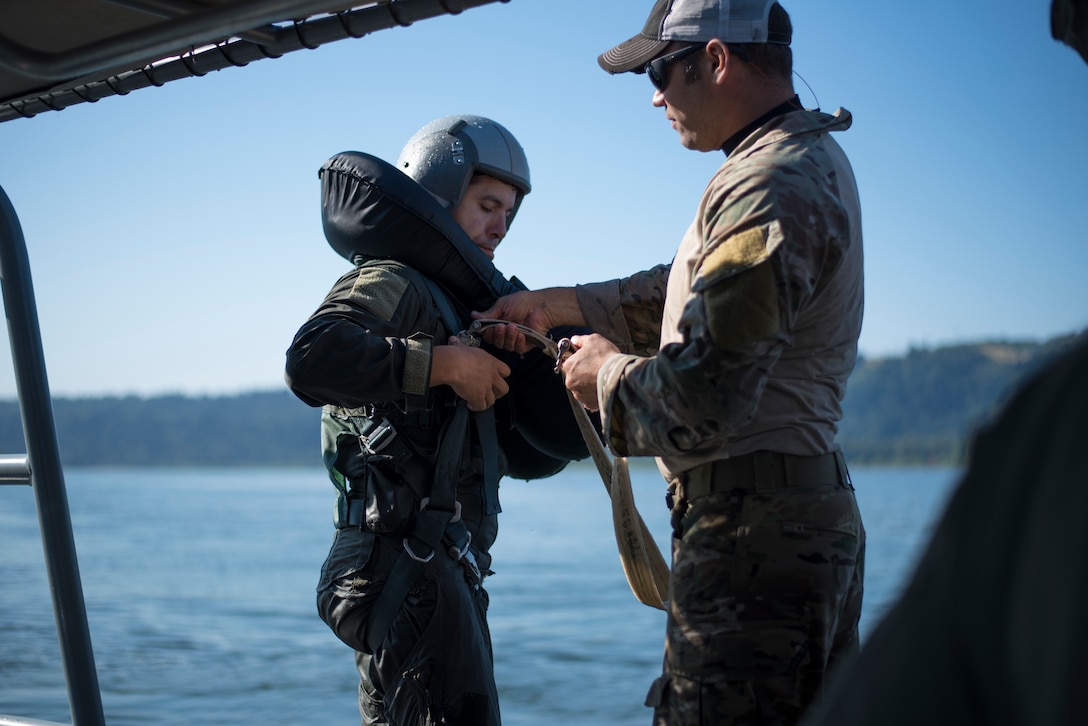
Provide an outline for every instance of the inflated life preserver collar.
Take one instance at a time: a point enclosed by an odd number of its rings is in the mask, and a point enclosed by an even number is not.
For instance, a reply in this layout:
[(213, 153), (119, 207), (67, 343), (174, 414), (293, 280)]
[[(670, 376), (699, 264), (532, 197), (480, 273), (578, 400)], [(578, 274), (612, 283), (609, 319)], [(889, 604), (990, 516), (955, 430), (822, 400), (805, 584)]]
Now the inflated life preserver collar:
[(389, 259), (405, 264), (442, 285), (462, 304), (472, 310), (487, 310), (499, 297), (523, 289), (503, 276), (476, 246), (444, 207), (414, 180), (390, 164), (372, 155), (348, 150), (331, 157), (321, 168), (323, 229), (328, 243), (338, 254), (354, 263), (375, 259)]
[[(356, 264), (376, 259), (397, 261), (441, 285), (453, 300), (468, 310), (485, 311), (500, 297), (525, 289), (516, 279), (508, 280), (476, 246), (443, 206), (415, 181), (385, 161), (365, 153), (350, 151), (335, 155), (321, 167), (323, 228), (327, 241), (338, 254)], [(589, 453), (570, 407), (562, 403), (567, 399), (562, 379), (553, 372), (555, 361), (542, 354), (509, 355), (511, 393), (502, 399), (508, 422), (498, 427), (499, 442), (508, 459), (507, 475), (521, 479), (545, 478), (562, 470), (568, 461), (587, 457)]]

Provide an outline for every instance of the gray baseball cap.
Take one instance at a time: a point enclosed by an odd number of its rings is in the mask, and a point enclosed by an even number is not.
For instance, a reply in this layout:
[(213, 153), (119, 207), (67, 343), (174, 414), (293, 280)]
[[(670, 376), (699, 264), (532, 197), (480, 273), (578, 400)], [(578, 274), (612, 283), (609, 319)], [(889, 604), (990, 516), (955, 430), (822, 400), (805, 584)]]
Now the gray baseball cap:
[(660, 55), (669, 44), (674, 41), (707, 42), (716, 38), (727, 43), (775, 43), (789, 45), (790, 37), (769, 33), (768, 22), (770, 11), (776, 0), (657, 0), (641, 33), (600, 55), (598, 61), (602, 68), (611, 73), (642, 72), (646, 63)]

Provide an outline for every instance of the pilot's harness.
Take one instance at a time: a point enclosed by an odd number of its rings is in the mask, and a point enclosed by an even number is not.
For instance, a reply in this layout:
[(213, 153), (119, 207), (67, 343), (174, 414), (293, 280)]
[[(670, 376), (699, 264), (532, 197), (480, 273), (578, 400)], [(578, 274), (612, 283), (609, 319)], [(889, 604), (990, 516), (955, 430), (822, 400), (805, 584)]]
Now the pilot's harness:
[[(366, 645), (374, 653), (382, 643), (397, 613), (426, 563), (431, 560), (443, 545), (451, 558), (463, 566), (467, 582), (473, 587), (479, 587), (482, 576), (470, 547), (471, 536), (461, 518), (461, 505), (456, 499), (456, 488), (459, 469), (465, 445), (470, 417), (477, 426), (482, 455), (485, 496), (489, 481), (498, 479), (496, 468), (498, 443), (495, 436), (494, 409), (470, 414), (465, 401), (458, 399), (440, 434), (430, 493), (420, 504), (420, 509), (414, 516), (410, 532), (403, 538), (402, 549), (372, 610), (366, 630)], [(426, 285), (447, 328), (452, 331), (459, 327), (452, 306), (442, 289), (429, 278), (409, 272)], [(375, 453), (375, 443), (380, 430), (380, 446), (384, 446), (398, 435), (386, 419), (360, 437), (360, 442), (368, 452)]]
[[(631, 590), (640, 602), (659, 609), (667, 609), (669, 568), (635, 505), (626, 457), (616, 457), (614, 461), (607, 451), (585, 409), (568, 390), (567, 395), (577, 423), (611, 500), (614, 529), (622, 567)], [(570, 340), (565, 338), (557, 342), (525, 326), (517, 325), (519, 330), (531, 344), (542, 349), (545, 355), (556, 361), (555, 373), (562, 375), (561, 363), (570, 353)], [(509, 323), (501, 320), (481, 319), (473, 322), (468, 329), (457, 336), (464, 343), (476, 346), (480, 344), (482, 332), (488, 327)]]
[[(471, 584), (480, 585), (480, 575), (466, 537), (458, 537), (454, 533), (468, 534), (460, 520), (459, 504), (456, 500), (456, 475), (467, 432), (469, 415), (465, 402), (459, 400), (442, 431), (430, 497), (423, 502), (413, 521), (411, 532), (404, 538), (402, 550), (372, 611), (366, 633), (368, 647), (372, 653), (381, 645), (395, 616), (423, 567), (445, 542), (451, 558), (465, 566)], [(578, 426), (611, 499), (613, 523), (622, 567), (631, 590), (640, 602), (659, 609), (667, 609), (669, 568), (635, 505), (626, 457), (611, 458), (587, 413), (568, 390), (567, 395)], [(562, 375), (561, 362), (570, 352), (570, 340), (565, 338), (557, 342), (519, 324), (519, 331), (548, 357), (556, 360), (555, 373)], [(507, 322), (496, 320), (477, 320), (456, 336), (465, 344), (479, 347), (482, 333), (486, 328)], [(368, 451), (397, 435), (391, 426), (380, 424), (361, 438)], [(432, 296), (447, 322), (452, 310), (442, 310), (448, 303), (440, 289), (431, 288)], [(478, 422), (483, 446), (487, 447), (484, 422)]]

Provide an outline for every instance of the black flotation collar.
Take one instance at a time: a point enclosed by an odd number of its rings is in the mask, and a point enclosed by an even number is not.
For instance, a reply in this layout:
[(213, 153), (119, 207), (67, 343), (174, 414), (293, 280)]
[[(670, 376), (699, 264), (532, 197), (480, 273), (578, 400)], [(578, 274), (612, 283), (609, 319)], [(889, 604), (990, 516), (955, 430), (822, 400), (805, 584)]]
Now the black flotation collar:
[(403, 263), (441, 284), (462, 304), (473, 310), (486, 310), (500, 297), (522, 289), (504, 277), (463, 231), (447, 210), (418, 183), (387, 162), (364, 152), (348, 151), (332, 156), (319, 171), (322, 187), (322, 223), (327, 242), (338, 254), (353, 262), (372, 259), (389, 259)]
[[(506, 279), (468, 237), (446, 209), (419, 184), (387, 162), (366, 153), (351, 151), (335, 155), (321, 167), (323, 228), (328, 243), (340, 255), (355, 263), (377, 258), (398, 261), (441, 284), (456, 301), (470, 310), (485, 311), (500, 297), (525, 289), (518, 281)], [(554, 362), (541, 355), (527, 355), (511, 359), (511, 396), (502, 399), (511, 421), (499, 428), (500, 445), (508, 455), (508, 475), (522, 480), (548, 477), (563, 469), (568, 461), (587, 457), (589, 452), (566, 399), (562, 379), (553, 373)]]

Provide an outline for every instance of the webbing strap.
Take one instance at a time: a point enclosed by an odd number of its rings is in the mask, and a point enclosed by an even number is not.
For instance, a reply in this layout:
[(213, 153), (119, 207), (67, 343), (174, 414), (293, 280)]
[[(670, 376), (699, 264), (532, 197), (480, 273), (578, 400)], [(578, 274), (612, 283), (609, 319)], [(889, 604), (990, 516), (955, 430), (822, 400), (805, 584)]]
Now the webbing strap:
[[(481, 448), (482, 463), (483, 493), (485, 506), (484, 513), (488, 515), (499, 513), (498, 492), (499, 472), (498, 474), (499, 449), (496, 431), (494, 410), (490, 408), (483, 411), (472, 413), (472, 419)], [(461, 323), (444, 289), (433, 280), (423, 275), (417, 276), (427, 287), (444, 323), (451, 335), (457, 334), (462, 328)]]
[(499, 448), (496, 427), (494, 408), (488, 408), (482, 411), (472, 413), (472, 418), (477, 434), (481, 449), (483, 472), (484, 515), (498, 514), (500, 510), (498, 499), (498, 483), (499, 479), (498, 468)]
[[(622, 567), (633, 594), (643, 604), (667, 611), (669, 575), (669, 567), (638, 510), (634, 500), (626, 457), (616, 457), (614, 461), (602, 442), (584, 407), (576, 401), (568, 389), (567, 394), (575, 419), (611, 500), (614, 531)], [(530, 343), (542, 349), (545, 355), (555, 359), (560, 355), (558, 343), (531, 329), (519, 324), (519, 329)], [(474, 321), (464, 334), (478, 338), (487, 327), (509, 323), (502, 320), (483, 319)]]
[(423, 282), (430, 292), (433, 301), (439, 312), (441, 319), (446, 326), (450, 335), (456, 334), (462, 327), (460, 319), (455, 312), (446, 293), (436, 282), (421, 274), (417, 274), (417, 278)]
[[(444, 425), (440, 438), (429, 502), (414, 518), (412, 531), (403, 541), (403, 549), (393, 567), (378, 599), (375, 603), (367, 624), (366, 645), (371, 653), (381, 646), (397, 613), (422, 570), (423, 564), (433, 556), (446, 533), (460, 547), (468, 548), (469, 534), (462, 520), (451, 522), (456, 512), (456, 482), (466, 443), (469, 413), (465, 402), (458, 399), (453, 413)], [(493, 412), (489, 408), (490, 418), (477, 419), (484, 463), (485, 497), (488, 490), (497, 493), (498, 448)], [(406, 276), (426, 287), (443, 323), (452, 336), (463, 326), (445, 290), (433, 280), (410, 267), (403, 266)], [(490, 436), (483, 435), (484, 429), (490, 429)]]
[(403, 540), (404, 547), (393, 567), (378, 599), (375, 603), (367, 624), (366, 643), (370, 653), (374, 653), (384, 640), (396, 615), (420, 573), (423, 565), (436, 551), (455, 511), (456, 503), (456, 477), (464, 448), (469, 413), (464, 402), (460, 402), (442, 430), (435, 468), (435, 476), (428, 505), (415, 516), (411, 533)]
[(648, 528), (637, 509), (633, 494), (629, 470), (626, 457), (616, 457), (612, 460), (600, 439), (584, 407), (579, 404), (568, 389), (568, 397), (576, 419), (611, 501), (613, 524), (621, 565), (629, 586), (637, 600), (650, 607), (666, 610), (669, 597), (669, 567)]

